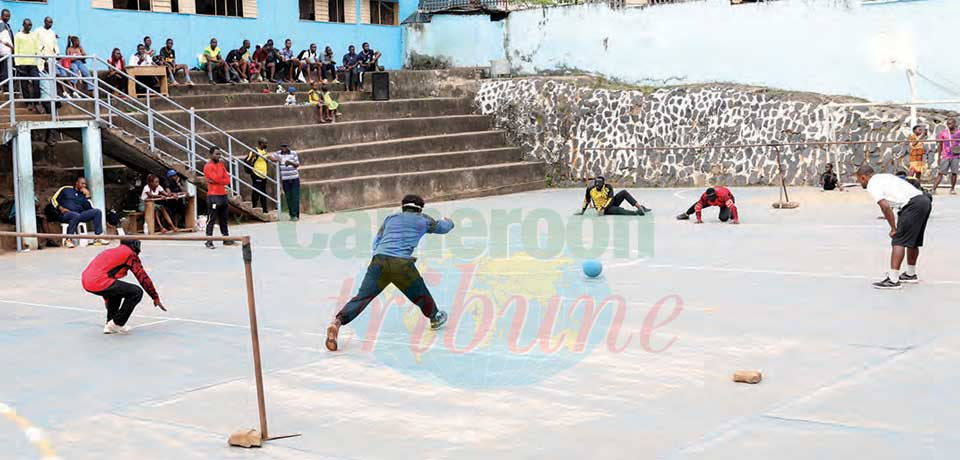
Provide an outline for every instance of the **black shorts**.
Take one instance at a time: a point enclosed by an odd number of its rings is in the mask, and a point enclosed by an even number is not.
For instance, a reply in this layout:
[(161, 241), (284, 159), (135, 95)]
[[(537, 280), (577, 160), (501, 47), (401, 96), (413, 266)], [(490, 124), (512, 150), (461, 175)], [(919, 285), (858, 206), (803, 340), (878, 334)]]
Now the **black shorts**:
[(918, 248), (923, 246), (924, 235), (926, 227), (932, 208), (932, 201), (930, 197), (924, 193), (913, 197), (900, 211), (898, 215), (897, 231), (892, 240), (892, 245), (897, 246), (903, 246), (909, 248)]

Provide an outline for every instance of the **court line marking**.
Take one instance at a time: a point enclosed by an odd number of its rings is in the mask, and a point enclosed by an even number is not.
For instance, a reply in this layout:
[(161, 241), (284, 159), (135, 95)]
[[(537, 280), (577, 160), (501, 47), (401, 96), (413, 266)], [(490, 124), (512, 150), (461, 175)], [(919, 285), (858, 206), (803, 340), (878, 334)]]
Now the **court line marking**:
[(41, 460), (60, 460), (53, 448), (44, 430), (34, 425), (26, 418), (18, 414), (14, 408), (6, 404), (0, 403), (0, 414), (18, 426), (23, 433), (24, 436), (42, 456)]
[(130, 328), (131, 330), (150, 326), (155, 325), (166, 323), (172, 321), (171, 319), (164, 319), (160, 320), (137, 325), (135, 326), (131, 326)]

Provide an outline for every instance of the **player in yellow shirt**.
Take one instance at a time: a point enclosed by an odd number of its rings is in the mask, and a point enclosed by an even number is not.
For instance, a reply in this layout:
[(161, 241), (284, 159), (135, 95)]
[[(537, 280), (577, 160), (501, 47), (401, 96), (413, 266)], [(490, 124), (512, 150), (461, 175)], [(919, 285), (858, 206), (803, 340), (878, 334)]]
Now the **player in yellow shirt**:
[[(652, 211), (639, 203), (628, 191), (622, 190), (614, 194), (613, 187), (605, 183), (604, 176), (597, 176), (594, 180), (594, 184), (586, 189), (584, 202), (581, 210), (577, 215), (582, 215), (588, 206), (593, 206), (597, 211), (598, 215), (638, 215), (642, 216)], [(620, 206), (625, 200), (631, 205), (635, 207), (635, 211), (625, 209)]]

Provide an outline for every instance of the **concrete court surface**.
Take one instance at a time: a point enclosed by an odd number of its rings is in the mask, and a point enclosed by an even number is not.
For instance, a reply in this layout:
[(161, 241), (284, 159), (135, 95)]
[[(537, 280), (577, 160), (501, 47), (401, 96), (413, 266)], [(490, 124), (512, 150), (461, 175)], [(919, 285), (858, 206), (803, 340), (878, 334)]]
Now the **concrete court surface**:
[[(270, 430), (273, 435), (302, 433), (302, 437), (273, 441), (257, 451), (229, 448), (225, 438), (236, 429), (258, 426), (240, 249), (205, 250), (198, 243), (144, 243), (143, 260), (170, 311), (163, 314), (146, 301), (135, 311), (129, 336), (102, 336), (104, 313), (101, 301), (81, 290), (78, 275), (97, 248), (0, 255), (0, 440), (0, 458), (125, 459), (328, 459), (651, 458), (678, 459), (781, 458), (945, 459), (960, 456), (960, 413), (957, 409), (960, 279), (956, 262), (960, 219), (960, 196), (937, 195), (920, 264), (921, 283), (893, 293), (870, 288), (887, 266), (889, 243), (878, 209), (863, 190), (826, 193), (811, 189), (793, 189), (799, 209), (775, 212), (776, 188), (734, 188), (744, 221), (740, 227), (716, 222), (716, 208), (707, 211), (704, 226), (673, 219), (701, 193), (693, 189), (633, 190), (654, 216), (601, 218), (638, 220), (638, 240), (653, 235), (649, 257), (602, 254), (605, 272), (598, 280), (583, 280), (577, 256), (565, 253), (545, 261), (521, 252), (497, 261), (485, 255), (472, 267), (421, 254), (420, 267), (444, 309), (463, 291), (480, 292), (496, 307), (512, 294), (528, 295), (531, 306), (559, 292), (565, 300), (584, 294), (623, 297), (625, 314), (601, 316), (590, 335), (576, 335), (579, 317), (564, 309), (543, 342), (523, 350), (547, 310), (530, 308), (524, 321), (532, 325), (513, 343), (502, 322), (478, 344), (469, 345), (485, 316), (475, 308), (462, 316), (451, 346), (440, 333), (429, 350), (412, 345), (419, 315), (410, 302), (399, 302), (377, 333), (370, 323), (371, 309), (343, 332), (342, 352), (323, 351), (323, 331), (350, 280), (363, 273), (368, 258), (314, 250), (293, 250), (290, 235), (303, 246), (356, 225), (374, 230), (380, 223), (359, 224), (329, 215), (308, 217), (300, 222), (235, 226), (232, 233), (253, 235), (255, 273)], [(495, 209), (558, 217), (566, 223), (598, 224), (596, 216), (572, 217), (583, 197), (582, 189), (550, 190), (427, 205), (444, 214), (471, 209), (493, 222)], [(765, 378), (758, 386), (730, 382), (736, 369), (760, 369)], [(473, 286), (444, 282), (446, 271), (476, 270)], [(493, 249), (504, 241), (473, 233), (473, 241)], [(465, 224), (446, 237), (427, 236), (447, 243)], [(588, 338), (579, 351), (571, 337)], [(595, 241), (596, 232), (579, 239)]]

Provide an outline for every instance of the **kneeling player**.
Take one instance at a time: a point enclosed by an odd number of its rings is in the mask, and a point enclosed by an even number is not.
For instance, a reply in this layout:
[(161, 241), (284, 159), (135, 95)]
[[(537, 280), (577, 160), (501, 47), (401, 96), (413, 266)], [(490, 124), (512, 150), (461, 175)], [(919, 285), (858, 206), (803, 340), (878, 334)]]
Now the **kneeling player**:
[(368, 305), (377, 296), (390, 284), (394, 284), (408, 299), (419, 307), (423, 315), (430, 319), (432, 329), (439, 329), (447, 321), (447, 314), (438, 309), (433, 298), (415, 265), (416, 259), (411, 255), (425, 233), (445, 234), (452, 230), (455, 224), (447, 217), (439, 221), (421, 213), (424, 206), (424, 200), (416, 195), (407, 195), (402, 200), (402, 212), (388, 216), (384, 221), (373, 243), (373, 256), (357, 294), (341, 310), (327, 329), (326, 348), (330, 351), (336, 351), (339, 328), (355, 319)]
[[(918, 189), (909, 183), (890, 174), (876, 174), (872, 166), (864, 165), (857, 170), (857, 177), (862, 187), (866, 189), (880, 208), (890, 227), (889, 234), (892, 240), (892, 248), (889, 273), (885, 279), (872, 284), (878, 289), (901, 289), (901, 283), (915, 283), (919, 281), (916, 271), (916, 267), (919, 255), (919, 249), (923, 244), (925, 230), (932, 208), (932, 197)], [(900, 270), (905, 254), (907, 261), (906, 271), (901, 274)], [(894, 208), (900, 208), (897, 218), (894, 215)]]
[(702, 218), (702, 209), (714, 206), (720, 207), (719, 220), (723, 222), (730, 220), (732, 224), (739, 224), (739, 217), (734, 196), (726, 187), (718, 186), (706, 190), (697, 202), (692, 205), (686, 212), (677, 216), (677, 220), (688, 220), (691, 214), (696, 214), (696, 223), (703, 223)]
[[(124, 333), (130, 332), (126, 323), (141, 300), (145, 289), (153, 300), (155, 306), (166, 311), (150, 278), (144, 270), (139, 257), (140, 249), (140, 242), (136, 240), (124, 239), (119, 246), (102, 252), (94, 258), (82, 273), (82, 285), (85, 290), (96, 295), (103, 297), (107, 311), (107, 321), (103, 330), (103, 334)], [(132, 271), (141, 287), (119, 280), (127, 275), (128, 270)]]
[[(581, 211), (576, 214), (581, 216), (587, 208), (591, 205), (596, 209), (599, 215), (638, 215), (642, 216), (651, 211), (651, 209), (647, 208), (639, 203), (628, 191), (622, 190), (614, 194), (613, 187), (605, 183), (604, 176), (599, 176), (594, 179), (594, 184), (586, 189), (583, 205)], [(630, 205), (636, 207), (635, 211), (627, 210), (620, 206), (626, 200)]]

